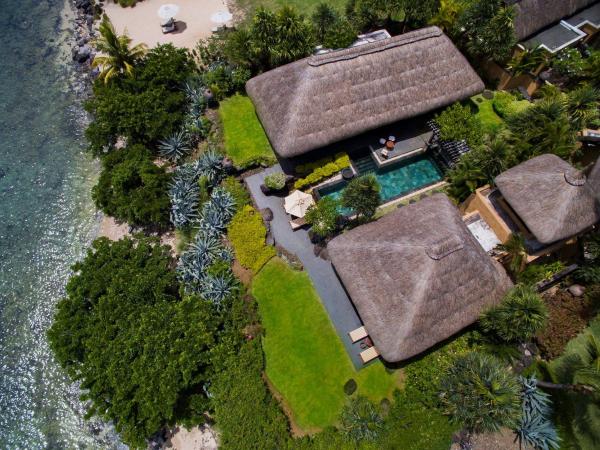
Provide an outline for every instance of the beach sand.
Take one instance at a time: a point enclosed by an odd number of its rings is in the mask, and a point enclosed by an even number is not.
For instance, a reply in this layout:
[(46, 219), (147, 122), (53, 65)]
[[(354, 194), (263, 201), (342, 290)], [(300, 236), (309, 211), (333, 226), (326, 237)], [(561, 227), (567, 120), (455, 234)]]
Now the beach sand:
[(179, 427), (175, 434), (170, 438), (170, 444), (165, 448), (175, 450), (217, 450), (218, 446), (214, 431), (208, 426), (201, 427), (195, 427), (189, 430), (182, 427)]
[(129, 227), (127, 223), (122, 224), (118, 224), (113, 218), (108, 216), (104, 216), (100, 226), (99, 237), (107, 237), (110, 239), (115, 241), (129, 235), (128, 231)]
[[(133, 40), (133, 44), (144, 43), (153, 48), (157, 43), (171, 43), (178, 47), (184, 47), (192, 49), (201, 38), (207, 38), (218, 25), (210, 20), (211, 15), (219, 11), (229, 11), (224, 0), (143, 0), (131, 8), (124, 8), (114, 2), (106, 2), (104, 9), (119, 34), (126, 30), (128, 34)], [(166, 34), (162, 33), (157, 12), (161, 5), (171, 2), (179, 6), (179, 12), (175, 18), (177, 22), (177, 31)]]

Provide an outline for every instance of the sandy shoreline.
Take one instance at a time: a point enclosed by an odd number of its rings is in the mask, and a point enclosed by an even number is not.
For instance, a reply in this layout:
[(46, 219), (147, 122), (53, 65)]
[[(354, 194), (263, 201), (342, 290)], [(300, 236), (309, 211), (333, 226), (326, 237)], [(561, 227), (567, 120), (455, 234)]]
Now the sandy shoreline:
[(106, 237), (110, 239), (115, 241), (130, 235), (128, 231), (129, 227), (127, 223), (121, 224), (117, 223), (114, 218), (105, 215), (102, 220), (98, 234), (98, 237)]
[[(144, 43), (151, 47), (157, 44), (171, 43), (178, 47), (194, 48), (199, 39), (207, 38), (211, 35), (212, 30), (219, 25), (211, 21), (211, 16), (220, 11), (229, 11), (224, 0), (144, 0), (132, 8), (123, 8), (118, 4), (110, 2), (105, 4), (104, 10), (114, 25), (118, 33), (126, 32), (132, 38), (133, 44)], [(166, 3), (173, 3), (180, 7), (179, 12), (175, 18), (177, 22), (177, 31), (166, 34), (162, 33), (157, 12), (160, 6)]]

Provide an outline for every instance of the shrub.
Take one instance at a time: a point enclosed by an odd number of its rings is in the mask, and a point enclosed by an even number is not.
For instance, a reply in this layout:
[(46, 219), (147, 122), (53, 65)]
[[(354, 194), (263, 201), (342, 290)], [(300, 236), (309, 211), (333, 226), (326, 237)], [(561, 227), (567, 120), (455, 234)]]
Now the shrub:
[(441, 139), (448, 141), (457, 141), (466, 140), (469, 146), (474, 147), (481, 144), (483, 140), (483, 134), (481, 130), (482, 126), (480, 119), (474, 115), (468, 106), (464, 106), (459, 103), (455, 103), (436, 116), (435, 121), (438, 125), (440, 129)]
[(277, 191), (283, 189), (285, 186), (286, 180), (286, 176), (280, 172), (276, 172), (278, 173), (273, 173), (266, 176), (264, 180), (266, 187), (273, 190)]
[(520, 283), (532, 285), (547, 279), (558, 273), (566, 267), (561, 261), (554, 261), (554, 262), (543, 264), (529, 264), (522, 273), (518, 274), (517, 278)]
[(504, 118), (514, 112), (512, 106), (516, 99), (511, 93), (504, 91), (498, 91), (495, 95), (492, 104), (494, 110), (500, 117)]
[(295, 169), (297, 174), (306, 176), (296, 181), (294, 185), (295, 189), (301, 189), (305, 187), (316, 183), (337, 173), (345, 168), (350, 167), (351, 163), (349, 156), (345, 153), (342, 152), (337, 154), (333, 157), (322, 158), (314, 162), (303, 165), (298, 165)]
[(152, 162), (150, 153), (141, 145), (135, 145), (124, 149), (107, 154), (102, 161), (103, 169), (97, 185), (93, 188), (92, 196), (97, 206), (107, 214), (132, 225), (141, 226), (167, 226), (169, 218), (169, 198), (167, 193), (170, 177), (163, 168), (157, 166)]
[(275, 255), (275, 251), (273, 247), (266, 245), (266, 229), (263, 223), (261, 215), (251, 206), (244, 206), (233, 218), (228, 229), (228, 237), (234, 249), (236, 257), (240, 264), (256, 273), (262, 268), (265, 263)]
[(440, 399), (445, 411), (450, 417), (453, 422), (464, 426), (470, 432), (494, 432), (505, 426), (510, 427), (515, 427), (521, 414), (520, 395), (520, 387), (515, 375), (503, 366), (501, 361), (489, 355), (474, 352), (458, 358), (442, 380), (440, 386)]
[(519, 439), (520, 445), (525, 444), (525, 448), (531, 447), (531, 448), (548, 450), (551, 449), (558, 449), (560, 446), (560, 439), (554, 426), (550, 419), (552, 412), (552, 402), (549, 395), (537, 388), (537, 380), (534, 378), (529, 379), (520, 377), (520, 381), (522, 385), (522, 391), (521, 395), (522, 403), (522, 416), (515, 431)]
[(501, 304), (491, 309), (483, 314), (480, 319), (480, 326), (485, 332), (493, 334), (502, 340), (508, 342), (513, 342), (527, 340), (531, 338), (546, 325), (548, 318), (548, 311), (542, 300), (533, 287), (525, 285), (517, 285), (505, 296)]
[(332, 234), (337, 229), (337, 222), (340, 215), (338, 209), (338, 202), (334, 199), (330, 197), (324, 197), (318, 201), (316, 205), (310, 207), (305, 216), (307, 223), (311, 225), (314, 233), (321, 237), (326, 237)]
[(353, 379), (349, 379), (344, 385), (344, 393), (349, 396), (353, 394), (356, 390), (357, 388), (357, 384), (355, 380)]
[(239, 210), (243, 207), (251, 203), (250, 195), (242, 183), (238, 181), (235, 177), (231, 176), (226, 178), (222, 181), (221, 186), (231, 195), (235, 202), (237, 210)]
[(379, 436), (383, 428), (383, 419), (373, 404), (369, 400), (360, 396), (352, 399), (348, 405), (343, 410), (340, 419), (342, 429), (348, 438), (354, 442), (369, 441), (375, 441)]

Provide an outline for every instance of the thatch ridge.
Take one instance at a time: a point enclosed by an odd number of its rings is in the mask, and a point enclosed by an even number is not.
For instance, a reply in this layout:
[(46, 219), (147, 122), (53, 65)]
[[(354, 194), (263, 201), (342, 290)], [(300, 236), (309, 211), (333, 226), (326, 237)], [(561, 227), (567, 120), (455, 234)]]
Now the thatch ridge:
[(600, 221), (600, 164), (596, 163), (588, 177), (554, 154), (544, 154), (522, 163), (502, 173), (495, 179), (495, 183), (505, 199), (540, 243), (548, 244), (572, 237), (592, 226)]
[(503, 268), (484, 251), (465, 225), (456, 206), (443, 194), (437, 194), (413, 204), (403, 207), (369, 224), (358, 227), (333, 239), (328, 246), (328, 253), (335, 268), (356, 307), (365, 326), (382, 357), (389, 362), (397, 362), (414, 356), (449, 337), (477, 320), (483, 310), (499, 302), (511, 284)]
[(436, 27), (428, 27), (388, 39), (330, 53), (306, 58), (264, 73), (248, 81), (246, 88), (264, 128), (277, 154), (285, 158), (290, 158), (395, 122), (417, 116), (471, 96), (483, 90), (483, 83), (463, 56), (446, 36)]
[(518, 39), (522, 40), (530, 36), (548, 26), (559, 22), (560, 20), (565, 19), (574, 14), (578, 11), (596, 2), (598, 0), (522, 0), (515, 3), (515, 18), (514, 22), (515, 32)]

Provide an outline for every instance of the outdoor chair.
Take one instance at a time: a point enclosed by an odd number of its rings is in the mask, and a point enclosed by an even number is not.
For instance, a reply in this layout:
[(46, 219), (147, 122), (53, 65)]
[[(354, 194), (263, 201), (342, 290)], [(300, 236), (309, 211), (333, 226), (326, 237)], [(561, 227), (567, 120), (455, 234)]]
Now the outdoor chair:
[(369, 362), (378, 357), (379, 357), (379, 353), (376, 348), (373, 346), (365, 350), (360, 353), (360, 356), (363, 362), (363, 364), (365, 364)]
[(307, 224), (306, 220), (303, 218), (298, 218), (290, 221), (290, 224), (293, 231), (295, 231), (301, 228)]
[(163, 34), (166, 34), (175, 31), (176, 27), (175, 22), (176, 21), (172, 18), (164, 20), (161, 23), (161, 27)]
[(354, 343), (368, 336), (368, 334), (364, 326), (362, 326), (348, 333), (352, 343)]

